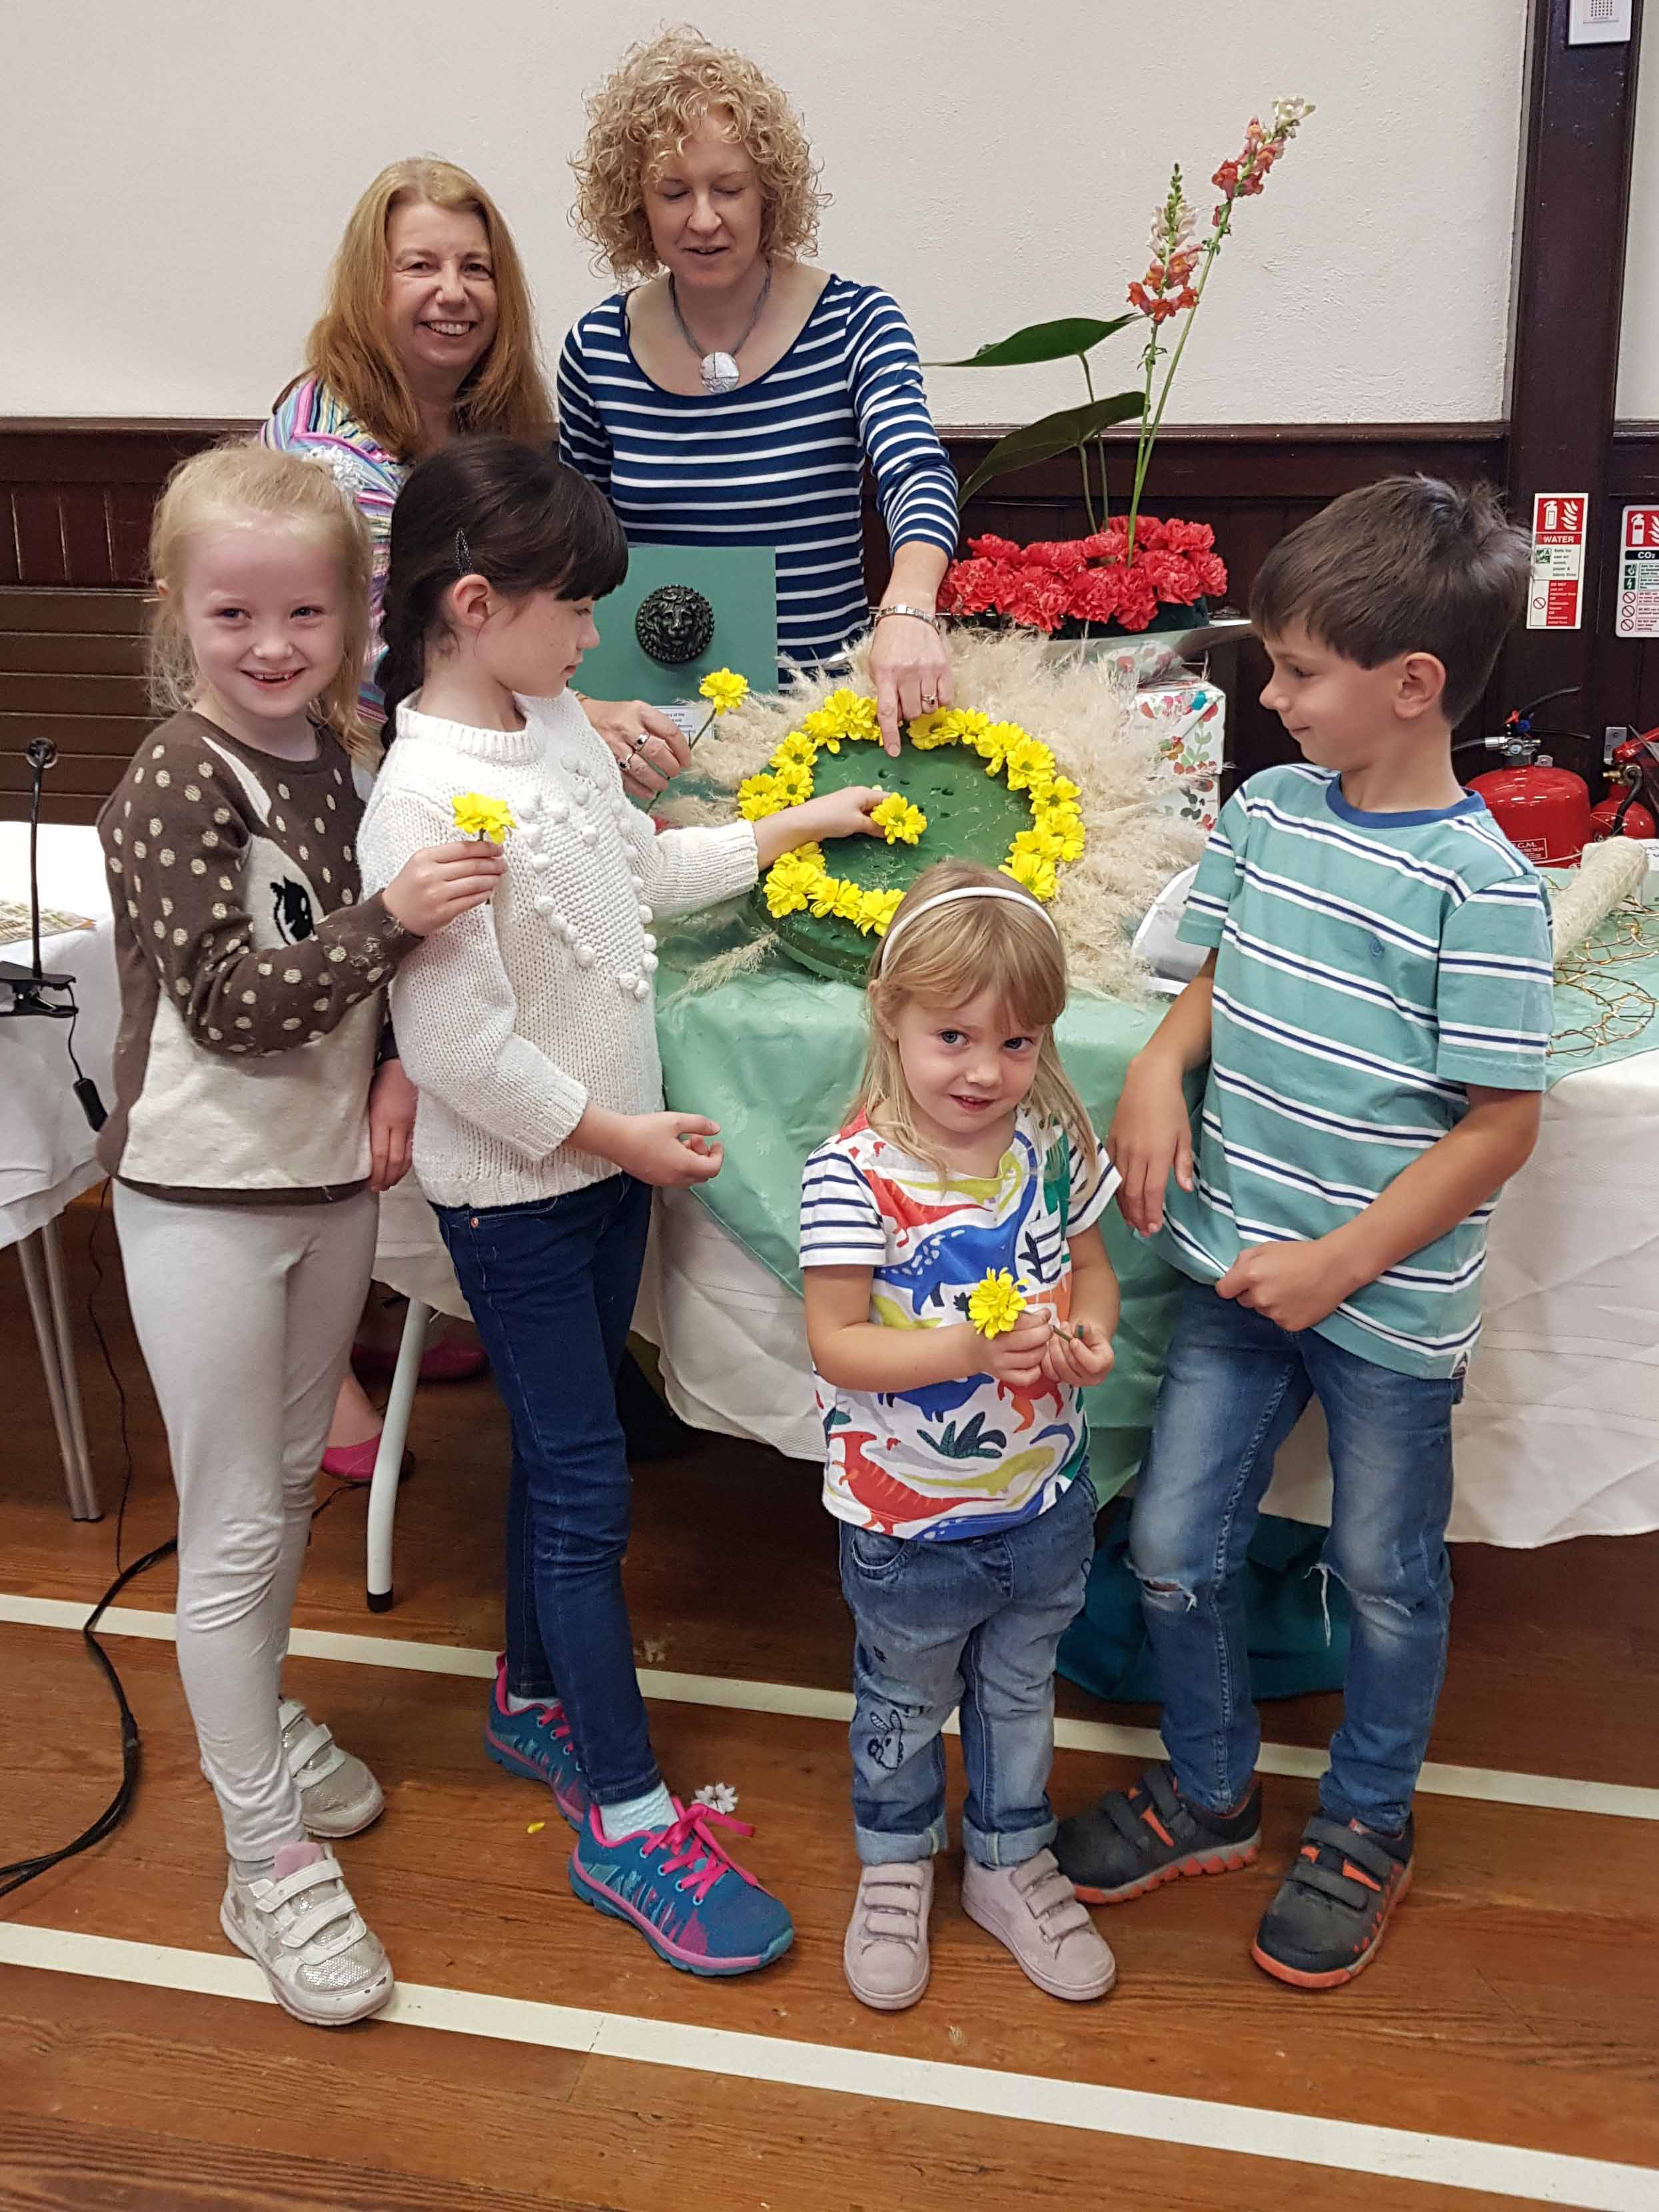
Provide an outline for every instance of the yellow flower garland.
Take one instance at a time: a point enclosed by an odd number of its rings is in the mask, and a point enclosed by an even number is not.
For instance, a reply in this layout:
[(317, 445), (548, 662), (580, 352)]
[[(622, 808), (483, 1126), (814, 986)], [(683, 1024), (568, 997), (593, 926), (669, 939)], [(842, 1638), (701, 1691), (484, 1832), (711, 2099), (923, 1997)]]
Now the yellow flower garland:
[[(1017, 833), (1001, 869), (1045, 902), (1056, 895), (1057, 869), (1080, 856), (1085, 839), (1077, 786), (1059, 773), (1051, 748), (1011, 722), (995, 722), (977, 709), (938, 709), (908, 724), (910, 740), (921, 750), (960, 742), (980, 754), (988, 775), (1005, 775), (1011, 790), (1024, 792), (1031, 811), (1031, 826)], [(843, 688), (835, 691), (778, 744), (766, 770), (747, 779), (738, 788), (738, 812), (751, 823), (802, 803), (814, 795), (813, 768), (819, 750), (838, 752), (842, 743), (880, 740), (876, 701)], [(767, 873), (763, 890), (769, 911), (776, 919), (809, 908), (815, 916), (838, 915), (866, 934), (884, 935), (903, 895), (900, 890), (872, 890), (830, 875), (816, 843), (782, 855)], [(927, 824), (923, 811), (893, 793), (874, 813), (889, 842), (916, 842)]]

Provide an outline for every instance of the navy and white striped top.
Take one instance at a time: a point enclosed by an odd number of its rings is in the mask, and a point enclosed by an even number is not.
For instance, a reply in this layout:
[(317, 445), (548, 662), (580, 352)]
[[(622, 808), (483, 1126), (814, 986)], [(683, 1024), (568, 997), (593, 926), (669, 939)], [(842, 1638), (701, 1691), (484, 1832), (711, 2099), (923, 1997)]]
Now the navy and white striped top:
[(557, 376), (560, 456), (608, 494), (631, 544), (769, 545), (776, 550), (779, 647), (781, 659), (807, 663), (841, 651), (868, 621), (860, 511), (861, 462), (867, 458), (892, 549), (920, 541), (953, 553), (957, 538), (957, 482), (928, 414), (914, 338), (897, 306), (886, 293), (832, 276), (793, 343), (772, 368), (728, 393), (689, 395), (670, 392), (648, 378), (634, 357), (623, 293), (608, 298), (571, 328), (562, 351)]

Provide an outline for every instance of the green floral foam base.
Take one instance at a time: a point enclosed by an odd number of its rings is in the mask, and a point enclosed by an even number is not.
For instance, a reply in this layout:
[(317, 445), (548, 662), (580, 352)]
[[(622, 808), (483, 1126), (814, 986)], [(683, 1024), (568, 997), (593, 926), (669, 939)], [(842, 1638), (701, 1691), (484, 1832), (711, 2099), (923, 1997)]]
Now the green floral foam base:
[[(870, 889), (905, 888), (938, 860), (956, 857), (997, 868), (1006, 858), (1016, 834), (1030, 826), (1031, 812), (1024, 794), (1011, 792), (1002, 776), (988, 775), (980, 756), (957, 744), (920, 751), (904, 737), (896, 762), (868, 742), (843, 741), (837, 754), (821, 748), (812, 768), (815, 796), (853, 785), (878, 784), (922, 809), (929, 824), (915, 846), (857, 836), (825, 844), (824, 863), (831, 875)], [(813, 973), (838, 980), (863, 978), (879, 940), (842, 919), (801, 910), (774, 921), (766, 907), (763, 881), (753, 897), (759, 916), (790, 957)]]

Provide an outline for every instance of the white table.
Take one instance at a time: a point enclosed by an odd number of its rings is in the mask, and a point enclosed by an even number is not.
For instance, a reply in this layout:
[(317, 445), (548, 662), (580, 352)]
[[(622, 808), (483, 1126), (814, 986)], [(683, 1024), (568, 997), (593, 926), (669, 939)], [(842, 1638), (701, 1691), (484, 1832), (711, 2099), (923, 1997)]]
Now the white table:
[[(98, 1179), (94, 1134), (73, 1092), (68, 1022), (53, 1019), (0, 1018), (0, 1247), (17, 1246), (75, 1517), (97, 1519), (100, 1510), (85, 1437), (57, 1221), (64, 1206)], [(42, 965), (46, 971), (73, 974), (79, 1014), (72, 1030), (75, 1055), (108, 1105), (112, 1097), (112, 1056), (118, 1004), (106, 875), (96, 832), (91, 827), (46, 824), (40, 831), (40, 904), (87, 916), (94, 927), (42, 939)], [(0, 821), (0, 896), (27, 902), (28, 895), (28, 834), (26, 823)], [(4, 946), (4, 958), (27, 966), (32, 949), (26, 936)]]
[[(1635, 1534), (1659, 1528), (1659, 1177), (1654, 1174), (1654, 1134), (1659, 1128), (1659, 1052), (1564, 1078), (1547, 1096), (1538, 1148), (1502, 1200), (1492, 1227), (1485, 1283), (1486, 1327), (1455, 1425), (1457, 1474), (1450, 1537), (1525, 1549), (1582, 1534)], [(690, 1424), (762, 1442), (793, 1457), (817, 1462), (823, 1439), (812, 1404), (800, 1300), (720, 1227), (689, 1193), (659, 1194), (637, 1326), (659, 1348), (669, 1402)], [(1264, 1510), (1319, 1524), (1329, 1522), (1330, 1475), (1322, 1416), (1313, 1408), (1282, 1451)]]

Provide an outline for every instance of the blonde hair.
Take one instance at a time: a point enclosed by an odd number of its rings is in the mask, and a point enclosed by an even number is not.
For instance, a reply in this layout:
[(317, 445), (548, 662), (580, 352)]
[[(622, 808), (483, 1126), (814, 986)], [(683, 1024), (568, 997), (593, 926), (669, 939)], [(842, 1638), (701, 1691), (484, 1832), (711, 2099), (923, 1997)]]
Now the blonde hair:
[(1092, 1160), (1097, 1142), (1088, 1112), (1064, 1071), (1053, 1033), (1067, 997), (1066, 963), (1060, 939), (1034, 898), (958, 900), (915, 918), (893, 936), (906, 912), (939, 893), (980, 884), (1015, 890), (1009, 877), (973, 863), (952, 860), (934, 864), (915, 880), (890, 927), (890, 956), (883, 945), (873, 959), (866, 988), (869, 1033), (865, 1065), (854, 1105), (900, 1148), (948, 1173), (948, 1164), (918, 1128), (892, 1026), (906, 1003), (919, 1000), (945, 1007), (957, 1007), (989, 991), (1016, 1030), (1043, 1032), (1028, 1105), (1044, 1130), (1066, 1133), (1085, 1160)]
[[(533, 310), (521, 264), (506, 222), (482, 186), (465, 170), (429, 155), (393, 162), (373, 180), (351, 212), (330, 271), (325, 305), (307, 342), (305, 372), (318, 376), (386, 449), (402, 460), (416, 456), (421, 429), (414, 399), (388, 339), (385, 301), (389, 264), (387, 234), (391, 214), (401, 206), (422, 204), (477, 217), (484, 230), (493, 261), (498, 320), (490, 346), (465, 379), (456, 398), (458, 431), (495, 433), (536, 443), (551, 438), (555, 410), (539, 362)], [(301, 379), (295, 378), (278, 396), (277, 405)]]
[(587, 100), (588, 131), (580, 153), (571, 161), (578, 187), (570, 220), (618, 278), (652, 275), (660, 267), (643, 204), (644, 184), (712, 117), (729, 121), (731, 137), (752, 158), (757, 173), (763, 208), (760, 241), (762, 256), (793, 258), (816, 250), (819, 213), (827, 202), (801, 122), (783, 92), (755, 64), (736, 51), (714, 46), (690, 25), (680, 24), (634, 46)]
[(170, 473), (155, 511), (149, 544), (150, 575), (165, 589), (153, 601), (149, 643), (149, 677), (153, 708), (162, 717), (192, 707), (203, 683), (183, 623), (181, 592), (191, 541), (208, 527), (255, 520), (301, 532), (319, 542), (337, 558), (344, 635), (341, 662), (313, 709), (337, 734), (354, 759), (371, 763), (380, 758), (379, 739), (359, 714), (358, 685), (369, 647), (372, 545), (368, 532), (355, 505), (342, 494), (330, 471), (313, 461), (250, 441), (222, 445), (184, 460)]

